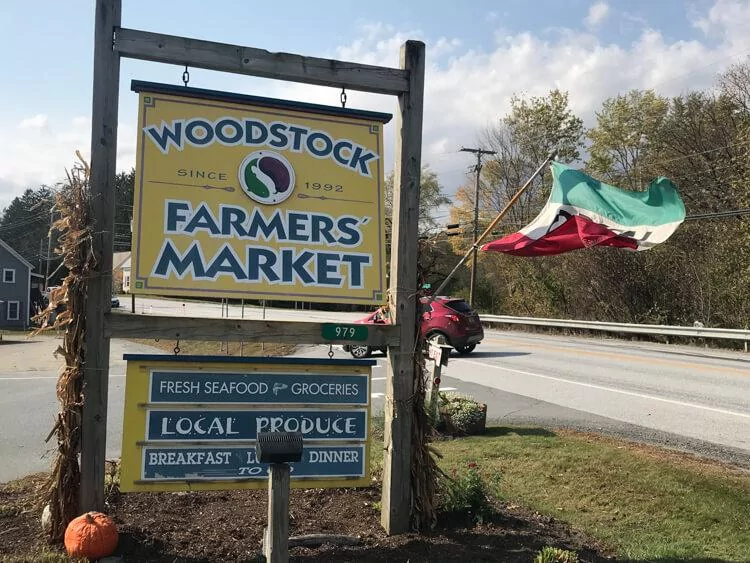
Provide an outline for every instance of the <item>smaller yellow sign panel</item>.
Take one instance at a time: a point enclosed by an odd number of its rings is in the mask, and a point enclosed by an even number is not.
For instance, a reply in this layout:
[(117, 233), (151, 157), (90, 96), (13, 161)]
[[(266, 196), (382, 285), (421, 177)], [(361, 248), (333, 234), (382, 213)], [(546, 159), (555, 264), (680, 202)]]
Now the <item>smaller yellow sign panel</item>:
[(257, 435), (262, 432), (300, 432), (303, 437), (303, 452), (301, 461), (290, 464), (291, 487), (306, 488), (369, 486), (369, 410), (371, 362), (270, 358), (236, 358), (232, 361), (225, 357), (126, 355), (127, 365), (120, 488), (123, 492), (246, 489), (267, 487), (268, 465), (259, 461), (256, 446)]
[(133, 89), (140, 93), (133, 228), (134, 259), (131, 286), (133, 293), (348, 303), (382, 303), (384, 296), (385, 276), (384, 193), (382, 130), (390, 115), (139, 82), (133, 82)]

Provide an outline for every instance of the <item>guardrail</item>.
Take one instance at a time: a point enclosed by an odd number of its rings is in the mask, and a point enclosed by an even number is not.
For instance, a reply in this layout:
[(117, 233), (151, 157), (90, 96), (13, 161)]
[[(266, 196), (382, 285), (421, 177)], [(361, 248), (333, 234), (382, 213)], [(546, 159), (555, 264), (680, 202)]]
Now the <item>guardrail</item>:
[(690, 327), (686, 326), (634, 324), (592, 321), (518, 317), (498, 315), (479, 315), (482, 322), (493, 323), (578, 329), (594, 330), (606, 332), (677, 336), (697, 338), (710, 338), (750, 341), (750, 330), (744, 329), (729, 329), (694, 326)]

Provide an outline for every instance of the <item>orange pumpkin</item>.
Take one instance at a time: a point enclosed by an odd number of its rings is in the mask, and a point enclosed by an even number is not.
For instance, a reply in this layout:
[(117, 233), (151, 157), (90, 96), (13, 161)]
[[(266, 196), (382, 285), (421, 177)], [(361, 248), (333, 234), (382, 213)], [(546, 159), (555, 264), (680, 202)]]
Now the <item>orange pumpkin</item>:
[(109, 556), (115, 551), (118, 541), (118, 534), (115, 522), (106, 514), (99, 512), (88, 512), (72, 520), (68, 525), (65, 533), (64, 542), (68, 555), (72, 557), (85, 557), (91, 560)]

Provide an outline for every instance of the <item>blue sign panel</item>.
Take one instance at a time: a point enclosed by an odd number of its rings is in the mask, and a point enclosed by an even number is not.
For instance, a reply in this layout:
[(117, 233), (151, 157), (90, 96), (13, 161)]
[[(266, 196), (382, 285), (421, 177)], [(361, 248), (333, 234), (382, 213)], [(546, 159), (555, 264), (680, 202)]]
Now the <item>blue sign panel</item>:
[(367, 438), (366, 409), (315, 410), (311, 409), (287, 410), (210, 410), (203, 409), (171, 410), (147, 409), (147, 440), (176, 441), (208, 441), (255, 440), (259, 432), (301, 432), (304, 440), (363, 440)]
[(354, 404), (367, 405), (369, 400), (368, 379), (367, 374), (352, 374), (258, 373), (228, 373), (196, 371), (152, 371), (151, 376), (149, 398), (150, 403), (240, 403), (271, 404)]
[[(189, 480), (213, 480), (247, 478), (268, 479), (268, 464), (258, 462), (255, 447), (161, 447), (145, 446), (143, 450), (143, 461), (142, 480), (184, 479)], [(353, 445), (349, 446), (304, 446), (303, 456), (300, 462), (290, 464), (291, 479), (344, 477), (360, 478), (365, 475), (365, 445)]]

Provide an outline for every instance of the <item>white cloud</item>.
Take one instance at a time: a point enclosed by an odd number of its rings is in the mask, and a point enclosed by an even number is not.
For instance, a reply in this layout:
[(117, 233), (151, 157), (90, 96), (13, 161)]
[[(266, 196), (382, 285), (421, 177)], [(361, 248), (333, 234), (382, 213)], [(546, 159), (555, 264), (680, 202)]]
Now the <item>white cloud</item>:
[(30, 118), (25, 118), (19, 123), (18, 128), (22, 130), (27, 129), (40, 129), (44, 128), (47, 124), (48, 120), (48, 116), (44, 114), (38, 114)]
[[(64, 122), (48, 122), (45, 115), (43, 120), (37, 116), (21, 123), (32, 122), (13, 132), (6, 132), (0, 123), (0, 145), (4, 148), (0, 152), (0, 208), (25, 189), (29, 187), (35, 188), (42, 184), (53, 184), (65, 178), (65, 171), (77, 163), (76, 150), (80, 151), (83, 157), (88, 159), (90, 154), (91, 122), (89, 117), (76, 117)], [(134, 127), (129, 124), (119, 124), (118, 129), (118, 164), (121, 168), (128, 168), (133, 165), (135, 149), (134, 142), (135, 136)]]
[(604, 21), (609, 13), (609, 6), (605, 1), (600, 1), (590, 6), (587, 17), (584, 20), (587, 26), (591, 27), (595, 27)]
[[(554, 87), (569, 91), (571, 108), (590, 126), (594, 124), (594, 113), (605, 99), (634, 88), (654, 88), (666, 96), (678, 95), (692, 89), (710, 88), (719, 72), (748, 54), (743, 49), (750, 50), (750, 5), (744, 0), (717, 0), (710, 9), (694, 17), (714, 39), (703, 41), (668, 40), (657, 30), (644, 27), (636, 42), (620, 46), (579, 30), (563, 29), (556, 34), (499, 32), (489, 49), (474, 50), (463, 47), (459, 37), (426, 38), (420, 30), (400, 30), (389, 25), (373, 24), (363, 28), (360, 39), (331, 52), (317, 54), (352, 61), (397, 67), (401, 45), (407, 38), (422, 39), (427, 43), (427, 60), (423, 144), (423, 161), (437, 171), (446, 190), (451, 194), (465, 179), (465, 171), (471, 163), (466, 154), (457, 152), (461, 145), (470, 146), (481, 141), (481, 131), (507, 113), (512, 94), (543, 95)], [(74, 161), (76, 148), (88, 156), (90, 127), (88, 118), (78, 118), (63, 122), (48, 121), (45, 129), (18, 129), (15, 124), (0, 124), (0, 200), (8, 198), (8, 189), (58, 180)], [(339, 90), (277, 81), (238, 82), (237, 91), (338, 106)], [(385, 166), (388, 171), (393, 165), (393, 144), (398, 106), (394, 97), (348, 91), (348, 107), (394, 113), (394, 120), (385, 127)], [(135, 120), (119, 124), (118, 169), (129, 169), (135, 161)]]
[(707, 36), (721, 39), (727, 46), (737, 50), (750, 48), (750, 38), (747, 33), (747, 26), (750, 19), (750, 4), (745, 0), (717, 0), (705, 16), (697, 15), (693, 21), (693, 25), (704, 32)]

